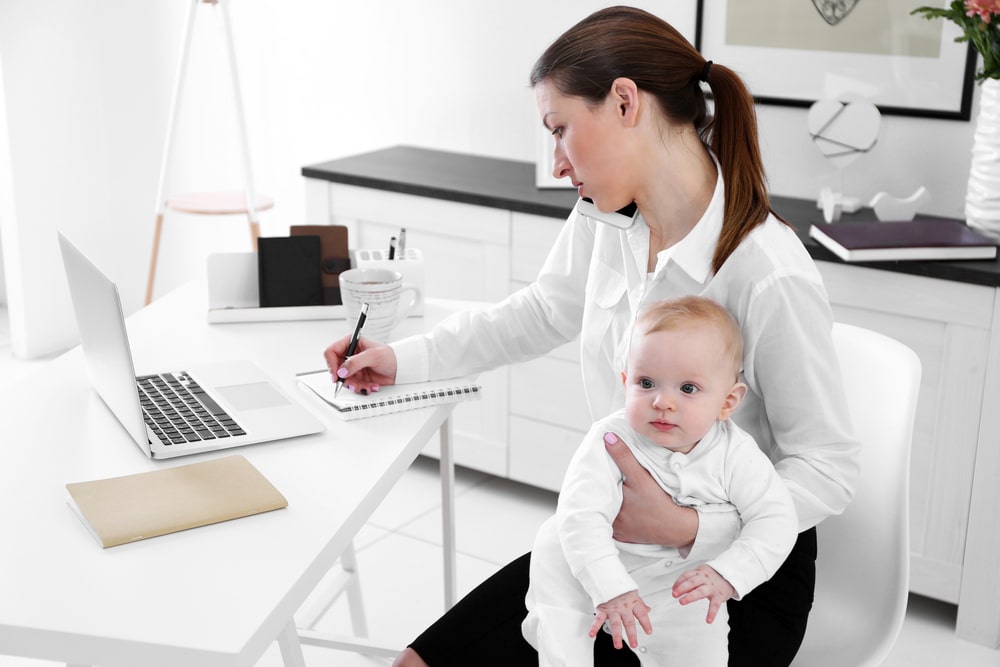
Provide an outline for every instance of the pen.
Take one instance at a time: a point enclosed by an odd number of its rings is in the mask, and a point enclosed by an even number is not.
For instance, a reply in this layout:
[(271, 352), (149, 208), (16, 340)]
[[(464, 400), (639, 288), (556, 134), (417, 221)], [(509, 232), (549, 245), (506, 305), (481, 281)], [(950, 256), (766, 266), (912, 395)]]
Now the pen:
[(406, 228), (401, 228), (398, 239), (397, 246), (398, 254), (400, 259), (405, 259), (406, 241)]
[(397, 244), (397, 239), (394, 235), (390, 240), (389, 250), (388, 257), (389, 260), (393, 260), (395, 255)]
[[(369, 303), (362, 303), (357, 323), (345, 354), (344, 362), (353, 355), (356, 349), (362, 328), (366, 320), (369, 307)], [(344, 380), (338, 376), (336, 382), (336, 387), (334, 393), (335, 398), (343, 385)]]

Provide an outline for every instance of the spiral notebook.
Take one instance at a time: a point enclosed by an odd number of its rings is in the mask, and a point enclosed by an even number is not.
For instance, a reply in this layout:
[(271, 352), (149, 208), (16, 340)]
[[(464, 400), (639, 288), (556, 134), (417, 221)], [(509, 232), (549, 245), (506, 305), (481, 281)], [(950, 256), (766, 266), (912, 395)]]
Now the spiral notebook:
[(334, 398), (335, 385), (328, 370), (300, 374), (297, 379), (300, 385), (310, 390), (339, 413), (343, 419), (350, 420), (398, 412), (430, 406), (476, 400), (481, 396), (481, 386), (468, 378), (462, 378), (429, 382), (383, 386), (380, 391), (364, 396), (344, 388)]

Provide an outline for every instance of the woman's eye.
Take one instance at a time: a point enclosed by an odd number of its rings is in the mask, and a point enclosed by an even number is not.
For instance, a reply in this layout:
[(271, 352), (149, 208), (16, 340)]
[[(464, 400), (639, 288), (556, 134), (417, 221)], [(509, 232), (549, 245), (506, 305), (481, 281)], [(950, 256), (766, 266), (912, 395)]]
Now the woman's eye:
[(692, 383), (683, 383), (680, 388), (683, 394), (693, 394), (698, 391), (698, 387)]
[(561, 127), (556, 127), (551, 132), (553, 136), (561, 138), (563, 133), (563, 128)]
[(647, 378), (643, 378), (639, 380), (639, 386), (643, 389), (653, 389), (654, 385), (653, 381)]

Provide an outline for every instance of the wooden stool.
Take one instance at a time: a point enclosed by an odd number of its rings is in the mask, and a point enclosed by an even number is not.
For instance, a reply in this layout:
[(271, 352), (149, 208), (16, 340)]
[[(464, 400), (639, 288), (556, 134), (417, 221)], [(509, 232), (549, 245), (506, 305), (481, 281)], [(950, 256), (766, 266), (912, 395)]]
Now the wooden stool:
[[(221, 191), (219, 192), (208, 192), (188, 193), (174, 196), (167, 199), (165, 208), (182, 213), (202, 215), (225, 215), (242, 214), (247, 216), (252, 249), (257, 251), (257, 240), (260, 234), (260, 223), (250, 214), (251, 208), (248, 204), (246, 193), (239, 191)], [(153, 293), (164, 213), (160, 211), (156, 216), (153, 242), (145, 300), (146, 306), (151, 302)], [(255, 213), (273, 208), (274, 199), (266, 195), (256, 194), (253, 206)]]
[[(145, 300), (147, 306), (152, 300), (159, 248), (165, 211), (169, 209), (180, 212), (205, 215), (245, 214), (248, 220), (252, 245), (255, 251), (259, 234), (258, 212), (272, 208), (274, 204), (273, 199), (255, 192), (250, 162), (247, 134), (227, 0), (188, 0), (188, 12), (168, 119), (167, 132), (157, 191), (154, 235)], [(219, 11), (228, 58), (230, 81), (234, 103), (236, 131), (238, 135), (244, 191), (204, 192), (176, 195), (169, 197), (164, 196), (164, 185), (175, 133), (175, 121), (180, 103), (189, 56), (191, 38), (198, 5), (208, 6)]]

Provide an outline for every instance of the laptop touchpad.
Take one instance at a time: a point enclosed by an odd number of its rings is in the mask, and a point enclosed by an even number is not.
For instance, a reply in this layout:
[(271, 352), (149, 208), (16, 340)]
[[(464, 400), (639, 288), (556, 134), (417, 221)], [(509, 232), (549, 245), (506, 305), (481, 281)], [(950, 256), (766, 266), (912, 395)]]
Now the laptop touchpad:
[(288, 405), (289, 401), (271, 385), (266, 382), (258, 382), (245, 384), (216, 387), (217, 391), (238, 410), (251, 410)]

